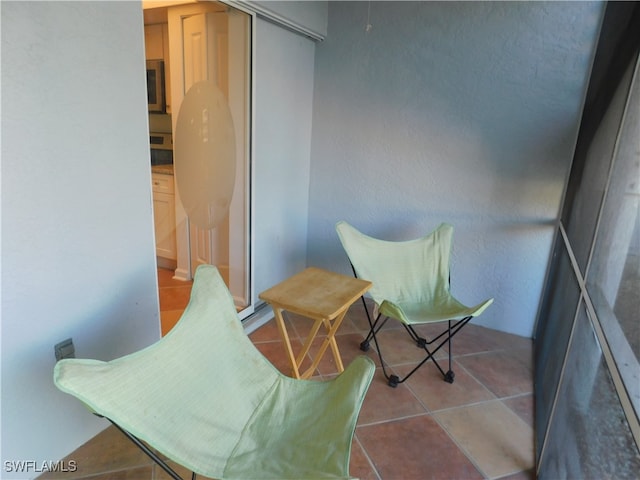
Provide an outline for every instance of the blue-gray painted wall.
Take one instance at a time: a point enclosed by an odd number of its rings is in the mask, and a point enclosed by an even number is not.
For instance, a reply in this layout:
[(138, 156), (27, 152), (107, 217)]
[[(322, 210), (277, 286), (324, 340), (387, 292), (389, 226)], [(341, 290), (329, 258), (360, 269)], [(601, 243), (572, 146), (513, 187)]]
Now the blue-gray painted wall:
[(564, 2), (330, 2), (327, 38), (316, 45), (308, 234), (308, 264), (351, 273), (335, 233), (334, 224), (343, 218), (370, 235), (392, 240), (413, 238), (427, 233), (444, 221), (455, 226), (451, 290), (462, 301), (472, 305), (488, 297), (495, 297), (495, 304), (476, 321), (483, 325), (524, 336), (532, 335), (556, 220), (571, 160), (603, 8), (602, 3)]

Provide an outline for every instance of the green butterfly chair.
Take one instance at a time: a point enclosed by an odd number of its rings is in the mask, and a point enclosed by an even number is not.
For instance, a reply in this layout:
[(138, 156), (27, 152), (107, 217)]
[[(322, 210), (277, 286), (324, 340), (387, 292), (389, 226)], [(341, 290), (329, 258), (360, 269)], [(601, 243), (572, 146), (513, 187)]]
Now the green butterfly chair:
[(328, 381), (295, 380), (278, 372), (254, 346), (245, 333), (238, 318), (232, 298), (216, 268), (212, 266), (200, 266), (196, 273), (189, 304), (178, 324), (162, 339), (141, 351), (107, 362), (82, 359), (63, 359), (55, 365), (54, 380), (59, 389), (78, 398), (94, 413), (108, 419), (157, 462), (172, 478), (181, 479), (162, 459), (169, 459), (200, 475), (216, 479), (307, 479), (348, 478), (351, 443), (358, 415), (375, 369), (372, 361), (362, 356), (353, 361), (343, 373)]
[[(370, 328), (367, 338), (360, 345), (361, 350), (366, 351), (370, 348), (370, 339), (374, 340), (384, 372), (390, 386), (395, 387), (406, 380), (431, 358), (446, 382), (453, 383), (455, 375), (452, 369), (452, 353), (451, 340), (471, 319), (481, 314), (494, 300), (489, 299), (473, 307), (466, 307), (450, 294), (450, 254), (453, 232), (453, 226), (443, 223), (431, 234), (415, 240), (396, 242), (380, 240), (366, 235), (343, 221), (336, 225), (337, 233), (351, 263), (354, 273), (357, 277), (371, 281), (373, 285), (369, 292), (375, 304), (374, 312), (378, 312), (373, 322), (363, 297), (363, 301)], [(402, 380), (396, 375), (388, 375), (377, 336), (378, 332), (389, 318), (400, 321), (415, 344), (426, 351), (426, 356)], [(430, 340), (420, 335), (414, 327), (434, 323), (444, 323), (444, 330)], [(449, 369), (445, 373), (433, 355), (444, 345), (448, 345)]]

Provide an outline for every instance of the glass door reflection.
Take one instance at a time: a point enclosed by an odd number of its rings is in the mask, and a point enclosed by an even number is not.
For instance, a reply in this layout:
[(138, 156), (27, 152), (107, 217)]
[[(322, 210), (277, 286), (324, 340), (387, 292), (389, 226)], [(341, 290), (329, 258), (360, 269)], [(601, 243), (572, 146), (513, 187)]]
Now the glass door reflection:
[[(217, 2), (199, 2), (168, 7), (169, 40), (171, 57), (171, 93), (173, 105), (173, 122), (176, 141), (174, 156), (177, 189), (176, 212), (178, 254), (177, 269), (190, 279), (198, 265), (209, 264), (217, 266), (230, 290), (242, 319), (253, 312), (251, 289), (251, 186), (250, 182), (251, 148), (251, 46), (253, 15)], [(200, 105), (192, 116), (201, 126), (206, 124), (210, 126), (210, 154), (197, 159), (189, 157), (194, 151), (180, 149), (179, 143), (181, 107), (191, 88), (201, 82), (212, 84), (220, 94), (211, 106)], [(197, 190), (206, 198), (220, 189), (219, 181), (226, 174), (219, 167), (225, 163), (220, 157), (223, 151), (232, 156), (234, 174), (225, 176), (231, 184), (226, 187), (232, 193), (224, 207), (226, 214), (212, 225), (192, 219), (182, 200)], [(227, 113), (232, 124), (233, 138), (230, 148), (221, 149), (221, 137), (215, 138), (224, 122), (212, 115), (223, 111)], [(192, 171), (192, 182), (179, 176), (186, 171), (183, 167), (188, 163), (195, 169), (200, 161), (200, 179), (197, 171)], [(217, 101), (224, 102), (224, 108), (216, 109)], [(220, 210), (211, 204), (209, 210)]]

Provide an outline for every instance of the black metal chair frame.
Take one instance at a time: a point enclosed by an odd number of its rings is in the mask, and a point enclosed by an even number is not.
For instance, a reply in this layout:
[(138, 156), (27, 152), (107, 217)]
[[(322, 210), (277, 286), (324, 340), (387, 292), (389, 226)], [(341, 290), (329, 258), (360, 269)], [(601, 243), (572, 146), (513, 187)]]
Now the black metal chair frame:
[[(158, 455), (154, 451), (138, 438), (126, 430), (121, 427), (110, 419), (101, 415), (94, 413), (97, 416), (101, 418), (105, 418), (121, 432), (132, 442), (139, 448), (159, 466), (174, 480), (186, 480), (174, 470)], [(196, 480), (196, 473), (192, 471), (191, 480)]]
[[(448, 383), (453, 383), (455, 375), (452, 369), (452, 349), (451, 340), (473, 317), (469, 316), (457, 321), (448, 320), (448, 328), (438, 335), (430, 340), (420, 336), (415, 330), (412, 325), (402, 324), (409, 335), (419, 348), (424, 349), (427, 354), (425, 358), (416, 365), (405, 377), (401, 379), (396, 375), (387, 373), (384, 359), (376, 335), (391, 317), (384, 317), (380, 312), (373, 322), (363, 295), (361, 299), (366, 314), (370, 329), (366, 338), (360, 343), (360, 349), (366, 353), (370, 348), (370, 340), (373, 338), (383, 371), (389, 386), (394, 387), (404, 382), (410, 377), (424, 364), (431, 359), (443, 376), (444, 381)], [(448, 353), (449, 367), (446, 373), (437, 361), (434, 356), (446, 343), (448, 346)], [(445, 334), (446, 336), (432, 351), (428, 347), (440, 340)], [(358, 277), (352, 264), (351, 266), (354, 276)]]

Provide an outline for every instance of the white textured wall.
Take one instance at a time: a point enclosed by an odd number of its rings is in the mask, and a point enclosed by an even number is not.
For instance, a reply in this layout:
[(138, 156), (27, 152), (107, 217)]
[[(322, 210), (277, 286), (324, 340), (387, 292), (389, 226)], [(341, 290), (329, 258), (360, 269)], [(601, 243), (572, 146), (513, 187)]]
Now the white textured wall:
[[(327, 40), (317, 45), (312, 142), (308, 263), (351, 273), (333, 227), (342, 218), (369, 234), (392, 240), (413, 238), (428, 232), (444, 221), (455, 225), (452, 290), (461, 301), (472, 304), (492, 296), (497, 300), (477, 323), (525, 336), (532, 335), (556, 217), (573, 149), (602, 10), (601, 3), (560, 2), (330, 2)], [(373, 28), (365, 31), (368, 18)]]
[(160, 337), (154, 249), (143, 42), (143, 22), (140, 2), (2, 2), (2, 353), (2, 461), (0, 478), (36, 477), (33, 471), (21, 475), (6, 471), (5, 461), (57, 461), (105, 427), (107, 423), (89, 414), (79, 401), (57, 390), (52, 383), (55, 343), (73, 336), (77, 357), (110, 359), (139, 349)]
[(255, 171), (255, 230), (254, 234), (255, 286), (254, 298), (261, 292), (304, 268), (306, 259), (309, 178), (313, 89), (314, 51), (315, 46), (312, 41), (262, 20), (258, 20), (257, 29), (256, 68)]

